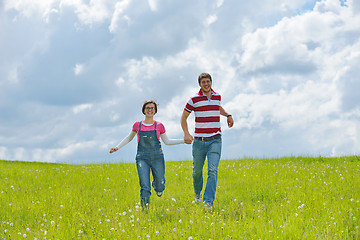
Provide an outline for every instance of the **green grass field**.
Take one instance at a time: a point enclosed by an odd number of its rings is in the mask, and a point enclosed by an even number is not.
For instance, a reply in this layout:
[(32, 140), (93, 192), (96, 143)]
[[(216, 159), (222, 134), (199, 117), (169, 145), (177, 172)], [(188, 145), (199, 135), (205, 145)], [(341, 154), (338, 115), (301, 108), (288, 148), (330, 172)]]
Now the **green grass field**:
[(202, 206), (193, 204), (192, 173), (192, 161), (166, 162), (166, 188), (162, 198), (152, 195), (149, 211), (142, 211), (140, 204), (138, 176), (135, 163), (127, 164), (72, 165), (0, 161), (0, 239), (214, 239), (360, 239), (360, 158), (355, 156), (336, 158), (327, 158), (295, 157), (275, 159), (257, 159), (221, 160), (219, 168), (218, 187), (213, 211), (204, 211)]

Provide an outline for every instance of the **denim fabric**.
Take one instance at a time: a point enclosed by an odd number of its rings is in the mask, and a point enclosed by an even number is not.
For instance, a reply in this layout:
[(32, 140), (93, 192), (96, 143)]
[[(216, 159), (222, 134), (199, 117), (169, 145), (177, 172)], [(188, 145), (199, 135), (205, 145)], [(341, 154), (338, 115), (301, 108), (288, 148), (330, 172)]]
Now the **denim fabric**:
[(161, 144), (157, 137), (156, 130), (156, 121), (155, 124), (155, 131), (141, 131), (141, 122), (139, 128), (139, 140), (136, 158), (137, 167), (139, 178), (140, 188), (141, 186), (140, 194), (142, 206), (150, 202), (151, 189), (150, 180), (150, 171), (152, 172), (153, 178), (152, 186), (156, 192), (160, 192), (164, 191), (165, 187), (165, 169), (164, 156), (161, 148)]
[(215, 191), (216, 193), (218, 167), (220, 159), (221, 153), (222, 142), (221, 138), (208, 141), (203, 141), (195, 139), (193, 143), (193, 184), (195, 193), (197, 194), (201, 193), (203, 186), (203, 168), (206, 156), (208, 160), (208, 177), (203, 197), (203, 201), (208, 204), (212, 206), (215, 199)]

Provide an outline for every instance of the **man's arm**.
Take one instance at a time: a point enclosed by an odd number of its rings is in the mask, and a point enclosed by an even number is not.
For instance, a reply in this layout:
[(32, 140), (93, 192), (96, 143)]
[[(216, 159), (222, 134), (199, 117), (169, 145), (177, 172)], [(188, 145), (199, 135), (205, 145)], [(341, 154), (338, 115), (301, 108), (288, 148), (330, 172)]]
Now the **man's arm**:
[(181, 126), (184, 133), (184, 142), (187, 144), (191, 144), (193, 140), (193, 136), (189, 133), (187, 121), (187, 119), (190, 114), (188, 111), (184, 110), (182, 115), (181, 118)]
[(229, 128), (231, 128), (232, 127), (234, 123), (233, 119), (231, 115), (225, 111), (225, 110), (221, 105), (220, 107), (220, 114), (223, 116), (227, 117), (227, 123)]

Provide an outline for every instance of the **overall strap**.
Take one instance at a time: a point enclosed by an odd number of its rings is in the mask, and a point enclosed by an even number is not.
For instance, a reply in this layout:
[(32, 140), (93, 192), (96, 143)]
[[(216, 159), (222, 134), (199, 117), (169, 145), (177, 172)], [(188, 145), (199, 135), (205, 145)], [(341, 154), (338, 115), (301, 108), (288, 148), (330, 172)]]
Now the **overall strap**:
[(157, 122), (155, 120), (155, 132), (157, 127)]
[(139, 133), (141, 130), (141, 125), (142, 121), (140, 121), (139, 126)]

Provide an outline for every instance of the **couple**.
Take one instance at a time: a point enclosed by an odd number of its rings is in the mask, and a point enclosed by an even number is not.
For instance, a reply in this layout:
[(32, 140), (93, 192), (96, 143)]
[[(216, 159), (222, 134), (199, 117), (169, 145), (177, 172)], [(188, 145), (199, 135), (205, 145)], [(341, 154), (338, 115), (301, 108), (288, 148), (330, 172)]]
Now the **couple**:
[[(201, 203), (201, 193), (203, 186), (203, 168), (206, 156), (208, 160), (208, 177), (203, 198), (204, 207), (211, 209), (215, 199), (215, 195), (217, 182), (217, 173), (221, 152), (221, 147), (222, 143), (221, 138), (220, 115), (226, 116), (228, 127), (233, 127), (233, 118), (220, 106), (221, 96), (212, 90), (212, 79), (209, 73), (201, 73), (198, 78), (200, 89), (197, 95), (191, 98), (187, 103), (184, 109), (181, 119), (181, 124), (184, 134), (184, 139), (168, 139), (163, 124), (154, 120), (154, 116), (157, 112), (157, 104), (151, 100), (147, 101), (143, 104), (142, 111), (145, 116), (145, 120), (135, 122), (129, 135), (122, 140), (117, 146), (110, 149), (110, 153), (113, 153), (131, 141), (137, 133), (138, 139), (138, 144), (136, 158), (137, 167), (141, 189), (140, 194), (142, 207), (147, 208), (149, 204), (151, 192), (150, 177), (150, 169), (153, 176), (152, 186), (160, 198), (165, 188), (165, 169), (164, 156), (161, 147), (160, 138), (167, 145), (172, 145), (184, 143), (189, 144), (193, 143), (193, 183), (195, 195), (195, 203)], [(195, 113), (195, 140), (189, 132), (187, 122), (187, 118), (193, 110)]]

